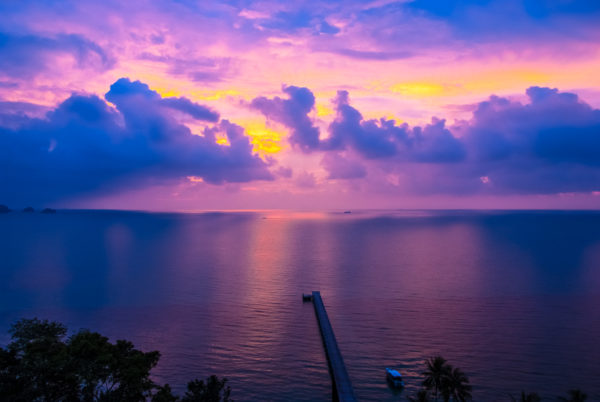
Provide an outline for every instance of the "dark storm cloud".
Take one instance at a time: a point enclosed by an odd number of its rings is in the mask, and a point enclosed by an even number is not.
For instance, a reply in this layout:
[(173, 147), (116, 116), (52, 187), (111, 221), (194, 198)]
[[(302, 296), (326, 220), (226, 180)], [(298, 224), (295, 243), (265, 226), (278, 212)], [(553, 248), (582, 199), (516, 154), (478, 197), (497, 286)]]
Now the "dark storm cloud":
[[(3, 202), (28, 203), (54, 201), (84, 194), (105, 193), (175, 180), (191, 176), (201, 177), (206, 182), (217, 184), (272, 179), (265, 163), (252, 153), (252, 147), (242, 128), (225, 120), (205, 130), (204, 136), (193, 135), (190, 130), (173, 116), (173, 108), (202, 120), (215, 121), (217, 114), (184, 98), (177, 98), (173, 101), (161, 97), (142, 83), (121, 79), (112, 86), (105, 98), (117, 106), (113, 109), (102, 99), (94, 95), (72, 95), (43, 119), (25, 117), (18, 128), (0, 127), (0, 186)], [(220, 146), (215, 141), (216, 132), (223, 132), (227, 137), (231, 146)]]
[(56, 58), (66, 54), (73, 58), (79, 68), (90, 68), (96, 70), (105, 70), (111, 68), (114, 64), (114, 60), (97, 44), (81, 35), (75, 34), (61, 34), (53, 36), (22, 35), (0, 32), (0, 73), (9, 77), (26, 79), (35, 76), (41, 72), (51, 70), (55, 68), (54, 62)]
[(289, 140), (292, 145), (298, 147), (304, 152), (310, 152), (319, 148), (319, 130), (313, 123), (311, 119), (308, 115), (314, 108), (315, 102), (315, 98), (312, 92), (307, 88), (292, 86), (283, 87), (283, 92), (288, 95), (288, 99), (284, 99), (277, 97), (270, 99), (263, 97), (259, 97), (252, 100), (251, 106), (259, 111), (269, 119), (275, 121), (284, 125), (292, 130)]

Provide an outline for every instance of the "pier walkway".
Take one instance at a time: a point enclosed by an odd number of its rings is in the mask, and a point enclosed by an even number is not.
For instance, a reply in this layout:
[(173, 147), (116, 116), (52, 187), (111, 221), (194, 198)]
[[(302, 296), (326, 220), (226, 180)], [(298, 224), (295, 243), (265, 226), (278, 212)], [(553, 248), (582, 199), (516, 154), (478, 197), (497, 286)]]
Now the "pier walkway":
[(333, 384), (333, 399), (343, 402), (356, 402), (352, 385), (335, 338), (333, 330), (329, 320), (319, 291), (312, 291), (312, 300), (320, 330)]

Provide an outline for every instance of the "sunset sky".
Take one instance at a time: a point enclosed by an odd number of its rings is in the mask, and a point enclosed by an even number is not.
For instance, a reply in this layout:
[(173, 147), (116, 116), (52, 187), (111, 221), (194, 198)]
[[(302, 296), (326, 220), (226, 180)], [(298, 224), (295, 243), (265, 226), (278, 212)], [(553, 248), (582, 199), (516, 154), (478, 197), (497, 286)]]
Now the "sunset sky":
[(11, 207), (110, 208), (188, 211), (218, 209), (494, 208), (600, 208), (600, 2), (570, 0), (480, 1), (161, 1), (43, 1), (9, 0), (0, 2), (0, 203)]

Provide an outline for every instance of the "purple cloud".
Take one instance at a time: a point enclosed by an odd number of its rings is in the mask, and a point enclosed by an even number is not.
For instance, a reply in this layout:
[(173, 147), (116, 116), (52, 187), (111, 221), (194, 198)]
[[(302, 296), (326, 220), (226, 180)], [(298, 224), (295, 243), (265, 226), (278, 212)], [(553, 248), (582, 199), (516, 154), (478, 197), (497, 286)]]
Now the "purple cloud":
[(600, 110), (593, 109), (588, 105), (580, 101), (576, 94), (560, 92), (556, 89), (532, 87), (526, 91), (531, 103), (525, 105), (502, 98), (492, 97), (487, 101), (480, 103), (467, 130), (468, 140), (479, 159), (500, 160), (526, 155), (552, 162), (571, 162), (590, 165), (600, 165)]
[[(252, 153), (252, 147), (242, 128), (225, 120), (204, 131), (204, 136), (194, 135), (170, 113), (174, 105), (167, 102), (143, 83), (120, 79), (112, 87), (105, 97), (117, 106), (113, 109), (102, 99), (94, 95), (73, 95), (47, 114), (45, 119), (25, 118), (18, 128), (0, 127), (0, 172), (0, 186), (8, 203), (29, 203), (55, 201), (85, 194), (116, 191), (177, 180), (190, 176), (200, 177), (206, 182), (216, 184), (272, 179), (266, 163)], [(184, 98), (177, 98), (176, 108), (192, 115), (197, 114), (201, 107)], [(214, 141), (217, 131), (227, 135), (230, 146), (221, 146)], [(205, 114), (200, 114), (200, 119), (207, 120)], [(214, 120), (214, 116), (209, 114), (209, 120)]]
[[(577, 95), (548, 88), (532, 87), (526, 91), (530, 102), (525, 104), (494, 96), (477, 105), (472, 118), (447, 128), (444, 120), (433, 118), (431, 123), (422, 127), (396, 126), (394, 122), (385, 120), (364, 120), (360, 112), (349, 105), (347, 93), (339, 92), (337, 99), (337, 118), (330, 126), (330, 137), (322, 142), (321, 150), (350, 150), (361, 156), (366, 166), (402, 176), (402, 191), (423, 194), (440, 193), (449, 194), (545, 194), (600, 191), (600, 111), (581, 101)], [(323, 166), (329, 171), (332, 178), (343, 177), (344, 161), (332, 156), (325, 156)]]
[(43, 71), (55, 69), (54, 61), (63, 54), (71, 55), (79, 68), (89, 68), (102, 71), (111, 68), (115, 62), (99, 45), (81, 35), (75, 34), (61, 34), (53, 36), (25, 35), (18, 35), (0, 32), (0, 72), (12, 78), (20, 78), (25, 79), (33, 77)]
[(352, 160), (337, 153), (326, 153), (321, 162), (321, 164), (329, 173), (328, 179), (356, 179), (365, 177), (367, 173), (366, 168), (358, 161)]
[(291, 178), (293, 174), (293, 169), (288, 167), (280, 166), (280, 167), (274, 170), (273, 169), (273, 173), (280, 177), (287, 178)]
[(398, 152), (395, 137), (406, 137), (406, 127), (396, 127), (391, 121), (391, 125), (383, 119), (379, 122), (372, 120), (364, 121), (360, 112), (349, 104), (349, 95), (347, 91), (339, 91), (335, 100), (337, 115), (336, 119), (330, 124), (329, 128), (330, 136), (322, 144), (322, 148), (328, 150), (341, 150), (350, 146), (367, 158), (372, 158), (389, 157), (394, 155)]
[(327, 50), (329, 52), (355, 59), (366, 60), (385, 61), (394, 60), (398, 60), (410, 58), (415, 56), (415, 52), (403, 51), (373, 51), (359, 50), (347, 48), (341, 48), (337, 49)]
[(205, 106), (194, 103), (189, 100), (189, 99), (181, 97), (178, 98), (172, 97), (170, 98), (164, 98), (161, 100), (161, 104), (175, 110), (178, 110), (191, 116), (199, 120), (203, 120), (207, 121), (216, 122), (219, 120), (219, 114)]
[(329, 126), (329, 137), (320, 140), (317, 129), (307, 114), (314, 103), (314, 97), (308, 89), (302, 88), (305, 102), (297, 101), (297, 93), (292, 91), (289, 100), (258, 98), (252, 104), (267, 116), (285, 124), (292, 131), (291, 144), (298, 144), (304, 133), (309, 133), (310, 143), (304, 142), (303, 152), (325, 152), (321, 164), (329, 173), (329, 179), (352, 179), (366, 177), (368, 172), (374, 169), (403, 176), (403, 189), (417, 193), (445, 193), (458, 194), (479, 193), (504, 194), (578, 192), (600, 191), (600, 110), (594, 109), (579, 99), (577, 95), (548, 88), (532, 87), (526, 91), (530, 102), (525, 104), (494, 96), (476, 106), (472, 119), (447, 127), (444, 119), (432, 118), (431, 123), (423, 126), (396, 125), (395, 121), (384, 119), (365, 120), (360, 112), (351, 105), (347, 91), (339, 91), (335, 100), (336, 116)]
[(198, 56), (176, 57), (161, 55), (157, 55), (147, 52), (143, 52), (137, 57), (141, 60), (148, 60), (154, 62), (163, 64), (171, 74), (185, 76), (193, 81), (200, 82), (210, 82), (212, 83), (220, 81), (234, 73), (234, 63), (232, 59), (228, 57), (217, 58), (213, 57)]
[(417, 126), (412, 129), (411, 137), (409, 137), (409, 143), (410, 147), (408, 151), (413, 153), (410, 159), (418, 162), (431, 163), (449, 163), (460, 162), (466, 158), (466, 151), (464, 146), (460, 139), (456, 138), (445, 126), (445, 120), (433, 117), (430, 123), (423, 128)]
[(308, 115), (314, 108), (315, 102), (315, 98), (312, 92), (307, 88), (292, 86), (283, 87), (283, 92), (288, 95), (288, 99), (284, 99), (277, 97), (270, 99), (264, 97), (260, 97), (253, 99), (250, 106), (258, 110), (269, 119), (282, 124), (291, 129), (291, 134), (289, 140), (292, 145), (298, 147), (304, 152), (310, 152), (319, 148), (319, 130), (313, 123)]
[(349, 97), (347, 91), (339, 91), (335, 101), (337, 113), (336, 119), (329, 126), (330, 137), (322, 142), (321, 148), (325, 150), (340, 150), (351, 148), (367, 159), (394, 158), (400, 161), (439, 163), (457, 162), (465, 158), (465, 151), (461, 143), (445, 126), (445, 121), (434, 118), (431, 123), (423, 128), (417, 126), (411, 129), (406, 123), (398, 127), (393, 120), (380, 119), (376, 120), (364, 120), (360, 112), (349, 104)]
[(26, 102), (20, 102), (0, 101), (0, 127), (11, 128), (15, 129), (24, 124), (28, 121), (30, 117), (42, 117), (48, 112), (49, 108), (44, 106), (39, 105)]
[(314, 174), (304, 171), (297, 175), (296, 179), (295, 180), (296, 187), (308, 189), (313, 188), (316, 186), (316, 179)]
[(479, 104), (470, 121), (456, 128), (462, 135), (462, 141), (469, 153), (469, 161), (475, 174), (486, 177), (491, 191), (502, 192), (539, 193), (597, 191), (600, 187), (600, 110), (594, 109), (580, 100), (576, 94), (560, 92), (556, 89), (532, 87), (527, 90), (530, 103), (524, 104), (493, 96), (488, 100)]
[[(110, 91), (106, 93), (105, 98), (117, 106), (130, 126), (150, 132), (156, 135), (173, 135), (164, 129), (164, 125), (172, 120), (170, 116), (172, 110), (180, 111), (200, 120), (215, 122), (219, 119), (219, 114), (205, 106), (194, 103), (185, 98), (163, 98), (156, 92), (150, 89), (146, 84), (139, 81), (131, 81), (127, 78), (121, 78), (111, 85)], [(185, 126), (178, 126), (177, 131), (182, 130), (186, 133)]]

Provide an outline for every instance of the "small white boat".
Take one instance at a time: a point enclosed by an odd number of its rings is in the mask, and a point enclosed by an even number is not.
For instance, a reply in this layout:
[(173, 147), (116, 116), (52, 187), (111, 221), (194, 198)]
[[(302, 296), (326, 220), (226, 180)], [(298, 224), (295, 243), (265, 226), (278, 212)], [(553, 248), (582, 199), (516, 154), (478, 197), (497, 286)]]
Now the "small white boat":
[(395, 387), (404, 387), (404, 382), (402, 378), (402, 375), (396, 370), (388, 368), (386, 368), (386, 377), (389, 382)]

